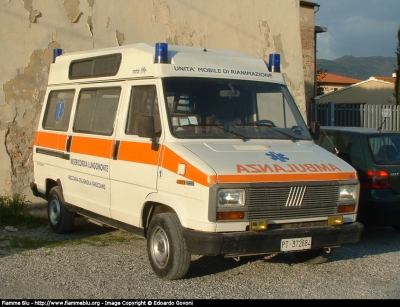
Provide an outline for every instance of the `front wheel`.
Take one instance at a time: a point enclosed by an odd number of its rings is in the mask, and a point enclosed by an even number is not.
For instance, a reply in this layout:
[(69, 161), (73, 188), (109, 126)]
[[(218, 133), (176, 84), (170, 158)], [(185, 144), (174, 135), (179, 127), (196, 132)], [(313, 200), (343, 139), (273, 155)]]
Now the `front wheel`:
[(68, 210), (63, 202), (63, 198), (59, 187), (57, 186), (51, 189), (49, 193), (47, 209), (48, 217), (49, 224), (53, 231), (57, 233), (64, 233), (71, 232), (74, 227), (75, 213)]
[(167, 280), (181, 279), (185, 276), (189, 268), (191, 257), (187, 250), (186, 243), (182, 231), (182, 227), (176, 214), (172, 213), (162, 213), (155, 216), (151, 221), (149, 225), (147, 239), (147, 251), (149, 260), (152, 268), (156, 275), (162, 279)]
[(309, 264), (319, 264), (327, 262), (333, 251), (333, 249), (331, 248), (322, 248), (320, 249), (310, 250), (295, 252), (293, 253), (296, 258), (301, 262)]

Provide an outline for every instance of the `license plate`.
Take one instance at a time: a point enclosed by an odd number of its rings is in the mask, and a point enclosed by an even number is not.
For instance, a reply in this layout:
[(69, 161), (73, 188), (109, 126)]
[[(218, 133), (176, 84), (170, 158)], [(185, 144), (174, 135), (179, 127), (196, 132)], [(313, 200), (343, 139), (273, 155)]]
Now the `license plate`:
[(281, 251), (289, 251), (300, 250), (311, 249), (311, 245), (312, 237), (305, 237), (301, 238), (297, 238), (283, 239), (281, 241)]

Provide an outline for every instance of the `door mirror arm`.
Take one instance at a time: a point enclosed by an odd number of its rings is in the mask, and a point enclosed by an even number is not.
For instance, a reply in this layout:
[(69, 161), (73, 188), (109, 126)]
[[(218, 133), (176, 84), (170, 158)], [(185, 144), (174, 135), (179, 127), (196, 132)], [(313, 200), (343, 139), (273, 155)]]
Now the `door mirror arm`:
[(157, 140), (157, 136), (155, 132), (154, 116), (141, 116), (139, 117), (138, 130), (138, 136), (141, 137), (151, 138), (152, 142), (152, 144), (151, 149), (157, 151), (159, 147), (158, 141)]

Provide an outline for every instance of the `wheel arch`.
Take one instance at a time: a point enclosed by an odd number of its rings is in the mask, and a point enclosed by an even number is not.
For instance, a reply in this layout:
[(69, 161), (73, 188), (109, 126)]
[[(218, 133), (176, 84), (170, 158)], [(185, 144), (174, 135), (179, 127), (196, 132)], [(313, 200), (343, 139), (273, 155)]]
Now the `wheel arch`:
[(60, 190), (60, 196), (61, 200), (70, 212), (75, 212), (75, 210), (73, 210), (70, 204), (65, 201), (63, 191), (63, 186), (60, 179), (59, 178), (55, 180), (50, 178), (49, 177), (46, 181), (46, 189), (45, 196), (46, 194), (46, 199), (48, 199), (49, 195), (50, 192), (53, 187), (58, 186)]
[(143, 226), (145, 239), (147, 236), (147, 232), (149, 224), (152, 218), (156, 215), (162, 213), (170, 212), (176, 214), (182, 226), (186, 225), (183, 212), (184, 208), (184, 204), (177, 199), (170, 197), (170, 196), (157, 193), (153, 193), (148, 196), (146, 201), (143, 207), (141, 221)]
[(58, 186), (59, 186), (62, 193), (62, 188), (61, 181), (59, 179), (55, 180), (50, 178), (47, 178), (46, 181), (46, 186), (45, 195), (47, 200), (50, 192), (53, 187)]

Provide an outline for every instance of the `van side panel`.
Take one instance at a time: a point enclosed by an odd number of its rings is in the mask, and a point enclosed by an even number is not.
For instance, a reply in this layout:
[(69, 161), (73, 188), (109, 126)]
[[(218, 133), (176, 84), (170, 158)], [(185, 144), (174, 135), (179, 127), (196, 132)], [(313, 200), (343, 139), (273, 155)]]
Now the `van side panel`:
[(110, 161), (113, 150), (113, 139), (77, 136), (73, 136), (71, 144), (70, 169), (67, 176), (67, 180), (64, 183), (64, 197), (67, 202), (78, 205), (83, 208), (105, 216), (110, 217)]
[(111, 198), (111, 217), (116, 220), (138, 227), (142, 227), (141, 223), (141, 219), (143, 207), (148, 200), (148, 196), (152, 193), (157, 192), (157, 173), (159, 161), (159, 157), (162, 146), (159, 146), (157, 150), (152, 150), (152, 141), (148, 138), (138, 137), (138, 123), (140, 116), (153, 116), (156, 118), (157, 130), (161, 130), (161, 124), (156, 86), (156, 80), (145, 80), (147, 81), (126, 82), (123, 91), (121, 107), (116, 128), (115, 142), (117, 150), (114, 154), (110, 162)]
[(151, 149), (151, 142), (137, 137), (137, 141), (121, 141), (118, 156), (118, 160), (112, 160), (110, 164), (111, 170), (110, 176), (111, 180), (111, 214), (112, 218), (139, 227), (142, 208), (147, 196), (152, 192), (156, 192), (157, 174), (159, 151), (155, 151)]

